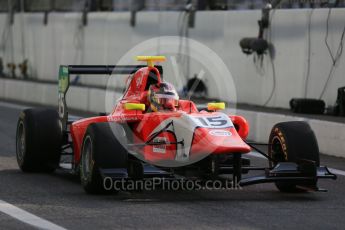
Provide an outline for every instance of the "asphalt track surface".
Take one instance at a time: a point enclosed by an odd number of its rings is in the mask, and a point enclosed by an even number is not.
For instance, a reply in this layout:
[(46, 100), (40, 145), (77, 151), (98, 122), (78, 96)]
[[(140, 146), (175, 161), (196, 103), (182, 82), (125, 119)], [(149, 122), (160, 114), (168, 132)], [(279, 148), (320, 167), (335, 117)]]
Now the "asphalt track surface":
[[(15, 158), (15, 133), (17, 118), (21, 107), (5, 103), (0, 103), (0, 229), (35, 229), (39, 226), (49, 229), (180, 229), (345, 229), (345, 176), (338, 176), (338, 180), (324, 180), (319, 182), (320, 187), (328, 189), (328, 192), (317, 192), (301, 194), (286, 194), (278, 192), (273, 184), (265, 184), (246, 187), (241, 190), (229, 191), (216, 190), (210, 191), (171, 191), (161, 190), (138, 192), (121, 192), (115, 195), (89, 195), (85, 194), (79, 183), (77, 178), (59, 169), (55, 174), (26, 174), (19, 171)], [(340, 170), (345, 170), (345, 159), (321, 155), (321, 164)], [(262, 159), (254, 158), (255, 162), (262, 165)], [(45, 220), (49, 225), (43, 225)]]

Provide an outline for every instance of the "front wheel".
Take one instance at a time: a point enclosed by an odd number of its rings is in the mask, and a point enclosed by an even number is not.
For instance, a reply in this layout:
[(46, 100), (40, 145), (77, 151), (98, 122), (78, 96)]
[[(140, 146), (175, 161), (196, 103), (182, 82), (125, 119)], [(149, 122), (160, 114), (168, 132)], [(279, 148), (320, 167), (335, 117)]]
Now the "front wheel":
[(113, 123), (96, 123), (89, 125), (85, 134), (82, 147), (80, 165), (80, 175), (81, 183), (85, 191), (90, 194), (95, 194), (111, 192), (112, 191), (106, 189), (103, 183), (103, 178), (100, 171), (102, 169), (110, 169), (127, 168), (128, 163), (128, 154), (124, 146), (126, 144), (125, 139), (125, 133), (123, 129), (119, 124)]
[[(293, 121), (289, 122), (284, 122), (276, 124), (272, 129), (269, 139), (269, 147), (268, 152), (271, 157), (278, 162), (296, 162), (296, 163), (300, 160), (306, 160), (313, 161), (317, 167), (320, 163), (318, 143), (314, 133), (308, 123), (301, 121)], [(275, 184), (278, 189), (282, 192), (300, 192), (305, 191), (298, 188), (298, 186), (304, 186), (308, 187), (316, 185), (316, 181), (311, 184), (298, 184), (290, 182), (276, 182)], [(273, 163), (271, 163), (270, 167), (274, 167)]]
[(103, 191), (103, 181), (98, 167), (95, 163), (93, 159), (93, 150), (94, 150), (92, 137), (88, 134), (84, 139), (83, 143), (81, 159), (80, 166), (80, 175), (81, 183), (84, 189), (87, 193), (98, 193), (102, 191)]

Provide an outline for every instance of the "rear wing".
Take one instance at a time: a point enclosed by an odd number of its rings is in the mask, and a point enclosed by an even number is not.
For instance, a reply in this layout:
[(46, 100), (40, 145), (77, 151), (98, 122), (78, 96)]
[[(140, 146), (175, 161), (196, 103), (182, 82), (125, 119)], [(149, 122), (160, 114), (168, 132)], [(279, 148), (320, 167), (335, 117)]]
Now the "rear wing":
[[(68, 115), (67, 106), (66, 102), (65, 97), (70, 85), (70, 75), (78, 74), (89, 75), (101, 75), (122, 74), (127, 75), (135, 73), (138, 70), (142, 68), (147, 67), (147, 65), (62, 65), (59, 67), (58, 88), (58, 92), (59, 102), (58, 106), (59, 110), (59, 115), (62, 125), (63, 130), (67, 130)], [(163, 76), (163, 68), (159, 65), (154, 65)]]

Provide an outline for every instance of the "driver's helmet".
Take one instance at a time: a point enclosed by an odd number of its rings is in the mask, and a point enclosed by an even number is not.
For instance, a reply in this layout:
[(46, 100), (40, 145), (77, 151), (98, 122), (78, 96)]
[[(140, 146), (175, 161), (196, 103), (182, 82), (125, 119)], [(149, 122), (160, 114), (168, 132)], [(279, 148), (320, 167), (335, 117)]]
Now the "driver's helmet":
[(165, 82), (160, 82), (162, 83), (152, 84), (149, 88), (148, 95), (148, 99), (150, 104), (151, 110), (155, 112), (160, 111), (176, 111), (176, 106), (177, 108), (178, 104), (179, 97), (174, 87), (171, 83)]

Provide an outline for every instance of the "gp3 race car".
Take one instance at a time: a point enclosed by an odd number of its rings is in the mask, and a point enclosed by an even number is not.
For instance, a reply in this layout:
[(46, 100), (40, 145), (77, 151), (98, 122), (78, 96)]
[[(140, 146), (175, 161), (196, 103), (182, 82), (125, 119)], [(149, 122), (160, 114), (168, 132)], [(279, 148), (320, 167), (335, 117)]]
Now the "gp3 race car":
[[(148, 65), (118, 66), (93, 66), (79, 65), (59, 66), (59, 99), (58, 110), (43, 108), (32, 108), (22, 111), (18, 120), (16, 138), (16, 154), (19, 167), (25, 172), (52, 172), (61, 166), (61, 159), (66, 155), (72, 156), (70, 171), (79, 175), (82, 186), (87, 193), (99, 193), (104, 191), (104, 178), (109, 178), (113, 180), (132, 179), (138, 180), (157, 177), (170, 178), (180, 177), (206, 179), (226, 178), (243, 186), (261, 183), (274, 183), (281, 192), (320, 191), (317, 185), (318, 178), (337, 179), (326, 167), (320, 165), (319, 151), (316, 138), (308, 123), (300, 121), (284, 122), (274, 125), (268, 139), (268, 149), (267, 153), (256, 147), (261, 144), (247, 141), (249, 123), (241, 116), (226, 114), (220, 111), (226, 108), (224, 103), (209, 103), (207, 109), (199, 110), (192, 100), (182, 100), (171, 90), (171, 86), (163, 82), (163, 66), (155, 66), (154, 62), (166, 60), (163, 56), (139, 56), (138, 61), (146, 61)], [(99, 75), (124, 74), (129, 75), (123, 97), (117, 102), (111, 114), (85, 118), (78, 118), (69, 116), (65, 97), (70, 85), (70, 74), (94, 74)], [(150, 99), (155, 93), (159, 94), (162, 86), (166, 87), (168, 93), (156, 98), (158, 102), (174, 99), (169, 110), (156, 110)], [(268, 159), (268, 167), (258, 167), (252, 166), (249, 158), (245, 157), (253, 149)], [(263, 174), (256, 176), (242, 176), (254, 170), (261, 170)]]

